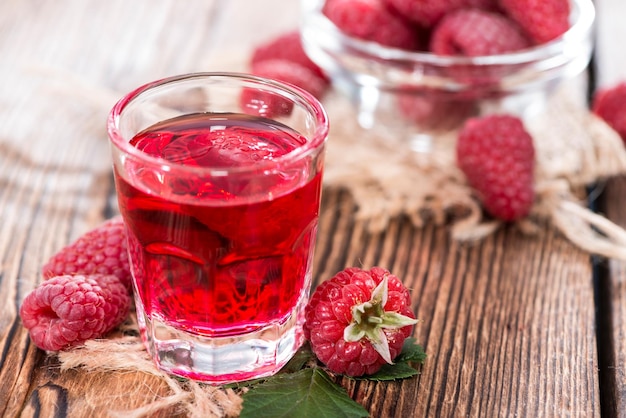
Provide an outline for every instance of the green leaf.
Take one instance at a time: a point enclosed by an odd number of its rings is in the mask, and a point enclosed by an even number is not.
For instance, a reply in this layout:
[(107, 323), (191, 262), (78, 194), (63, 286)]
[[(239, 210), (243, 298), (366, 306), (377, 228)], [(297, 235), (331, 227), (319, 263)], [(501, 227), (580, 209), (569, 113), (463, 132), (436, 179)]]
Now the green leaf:
[(413, 338), (407, 338), (404, 343), (401, 353), (394, 359), (394, 364), (384, 364), (379, 371), (372, 375), (360, 377), (357, 380), (370, 380), (383, 381), (403, 379), (412, 377), (420, 373), (418, 370), (410, 365), (411, 362), (423, 364), (426, 358), (426, 353), (420, 345), (416, 344), (416, 340)]
[(404, 343), (400, 354), (396, 357), (395, 362), (415, 362), (423, 364), (426, 359), (427, 355), (422, 347), (416, 343), (416, 338), (407, 338)]
[[(303, 345), (289, 361), (281, 370), (280, 373), (291, 373), (296, 372), (304, 368), (310, 361), (315, 361), (315, 357), (308, 343)], [(262, 378), (252, 379), (244, 381), (232, 383), (224, 385), (225, 388), (231, 388), (236, 389), (254, 386), (267, 380), (267, 376)]]
[(243, 407), (240, 417), (245, 418), (282, 418), (292, 417), (313, 418), (361, 418), (369, 416), (368, 412), (359, 404), (349, 397), (346, 391), (340, 386), (333, 382), (327, 374), (321, 368), (307, 368), (294, 373), (279, 374), (269, 378), (264, 382), (252, 387), (243, 396)]
[(385, 381), (403, 379), (412, 377), (420, 373), (414, 368), (407, 363), (403, 362), (392, 364), (384, 364), (379, 371), (371, 375), (364, 376), (357, 379), (360, 380), (366, 380)]

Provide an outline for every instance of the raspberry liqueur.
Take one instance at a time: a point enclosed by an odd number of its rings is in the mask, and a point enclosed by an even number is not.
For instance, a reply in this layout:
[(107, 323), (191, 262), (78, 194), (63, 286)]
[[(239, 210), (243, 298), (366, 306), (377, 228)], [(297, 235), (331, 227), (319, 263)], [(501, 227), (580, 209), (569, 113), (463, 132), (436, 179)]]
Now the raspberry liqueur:
[[(304, 163), (272, 175), (272, 164), (302, 145), (304, 138), (288, 128), (273, 121), (237, 114), (209, 114), (201, 113), (171, 119), (148, 128), (134, 137), (130, 143), (145, 153), (185, 167), (211, 168), (214, 175), (168, 176), (168, 171), (129, 170), (130, 183), (121, 175), (116, 175), (120, 208), (127, 222), (133, 274), (146, 314), (169, 326), (207, 337), (235, 336), (287, 318), (306, 296), (301, 294), (309, 277), (313, 243), (317, 227), (321, 173), (307, 175)], [(259, 167), (255, 174), (233, 184), (229, 177), (216, 175), (220, 169), (231, 170), (240, 167)], [(271, 191), (259, 196), (257, 189)]]

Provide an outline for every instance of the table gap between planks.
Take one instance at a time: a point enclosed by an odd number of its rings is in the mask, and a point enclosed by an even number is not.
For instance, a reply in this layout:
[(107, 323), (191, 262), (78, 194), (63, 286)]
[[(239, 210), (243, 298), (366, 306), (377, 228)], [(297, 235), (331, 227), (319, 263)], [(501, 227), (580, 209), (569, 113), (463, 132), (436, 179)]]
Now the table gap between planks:
[[(21, 300), (40, 281), (38, 272), (48, 256), (116, 211), (104, 122), (107, 111), (121, 94), (149, 80), (177, 73), (215, 69), (235, 51), (242, 56), (258, 41), (297, 26), (298, 2), (193, 0), (81, 1), (6, 0), (0, 4), (0, 73), (4, 78), (0, 104), (0, 290), (5, 302), (0, 308), (0, 415), (10, 417), (108, 416), (108, 410), (137, 408), (166, 394), (168, 388), (153, 377), (139, 373), (87, 373), (78, 369), (60, 373), (55, 356), (47, 356), (31, 344), (17, 314)], [(430, 225), (418, 230), (403, 218), (394, 219), (384, 233), (369, 234), (366, 222), (355, 219), (355, 204), (346, 190), (325, 189), (314, 269), (316, 283), (347, 266), (384, 266), (395, 272), (411, 289), (413, 306), (420, 321), (414, 335), (429, 355), (418, 378), (388, 383), (340, 379), (350, 395), (377, 417), (473, 416), (624, 416), (626, 396), (625, 264), (612, 261), (594, 261), (547, 224), (537, 237), (527, 237), (508, 227), (479, 243), (464, 245), (450, 240), (447, 228)], [(594, 70), (596, 84), (609, 83), (626, 76), (626, 64), (618, 58), (616, 37), (626, 13), (622, 0), (598, 0), (599, 44)], [(626, 178), (608, 181), (597, 206), (612, 219), (626, 227)], [(94, 129), (93, 123), (101, 123), (103, 130)], [(173, 416), (173, 409), (160, 415)]]
[[(602, 415), (608, 417), (626, 417), (626, 263), (614, 260), (597, 260), (595, 267), (597, 318), (597, 336), (599, 376)], [(596, 89), (602, 89), (626, 81), (626, 55), (620, 45), (626, 37), (626, 27), (623, 22), (626, 17), (626, 2), (615, 0), (595, 0), (597, 12), (596, 47), (594, 62), (591, 68), (594, 75)], [(620, 226), (626, 227), (626, 177), (618, 177), (599, 185), (603, 190), (596, 203), (598, 211)]]

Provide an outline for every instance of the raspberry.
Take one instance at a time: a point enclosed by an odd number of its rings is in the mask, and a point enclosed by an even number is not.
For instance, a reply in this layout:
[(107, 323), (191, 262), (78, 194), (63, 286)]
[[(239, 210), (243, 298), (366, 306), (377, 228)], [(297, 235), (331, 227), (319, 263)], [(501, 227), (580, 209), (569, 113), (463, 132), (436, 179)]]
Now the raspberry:
[(626, 81), (625, 81), (597, 91), (594, 96), (592, 106), (592, 111), (601, 118), (619, 134), (624, 142), (626, 142)]
[(378, 43), (385, 46), (408, 50), (416, 50), (419, 46), (417, 31), (410, 23), (385, 7), (382, 0), (329, 0), (324, 5), (323, 12), (341, 31), (350, 36)]
[(499, 9), (498, 0), (465, 0), (465, 7), (473, 8), (477, 8), (490, 11), (498, 11)]
[(368, 271), (357, 268), (347, 268), (318, 286), (305, 309), (305, 318), (304, 333), (318, 359), (325, 364), (332, 372), (354, 376), (376, 373), (385, 363), (390, 363), (401, 351), (404, 340), (412, 333), (412, 325), (417, 322), (410, 306), (410, 294), (399, 279), (383, 268), (375, 267)]
[(437, 24), (446, 14), (466, 6), (466, 3), (472, 0), (382, 0), (388, 7), (395, 10), (401, 15), (413, 22), (425, 28), (431, 28)]
[(279, 59), (274, 60), (264, 60), (253, 65), (251, 69), (252, 74), (293, 84), (307, 91), (317, 98), (321, 98), (326, 91), (328, 84), (326, 80), (321, 78), (308, 68), (295, 62)]
[[(292, 84), (307, 91), (317, 98), (321, 98), (326, 91), (328, 86), (328, 82), (318, 76), (311, 70), (295, 62), (289, 61), (282, 59), (275, 59), (273, 60), (264, 60), (254, 64), (251, 70), (252, 74)], [(267, 117), (271, 117), (279, 115), (289, 115), (293, 108), (293, 104), (285, 99), (277, 95), (251, 89), (244, 89), (240, 99), (242, 108), (248, 113)]]
[(95, 274), (90, 276), (78, 275), (63, 275), (46, 280), (26, 296), (20, 308), (20, 316), (24, 325), (29, 331), (31, 339), (40, 349), (51, 351), (57, 351), (77, 345), (89, 339), (99, 337), (118, 326), (127, 316), (131, 300), (126, 288), (117, 276)]
[(534, 196), (533, 172), (534, 168), (534, 145), (531, 137), (525, 129), (521, 120), (514, 116), (494, 114), (477, 118), (467, 119), (459, 135), (456, 149), (458, 165), (465, 174), (470, 185), (477, 191), (485, 209), (493, 216), (506, 221), (512, 221), (526, 216), (532, 207)]
[(111, 274), (117, 276), (127, 289), (131, 290), (131, 276), (127, 251), (126, 230), (121, 216), (117, 216), (105, 222), (101, 225), (81, 236), (76, 241), (62, 249), (56, 254), (44, 265), (42, 270), (44, 278), (48, 279), (56, 276), (78, 274), (84, 275), (95, 274)]
[(565, 33), (570, 27), (569, 19), (570, 11), (570, 5), (569, 0), (500, 0), (500, 4), (505, 13), (512, 19), (518, 23), (521, 28), (525, 31), (530, 40), (537, 44), (545, 43)]
[(436, 54), (445, 55), (454, 55), (475, 56), (494, 55), (523, 49), (530, 46), (530, 42), (524, 36), (517, 24), (503, 15), (477, 9), (460, 9), (445, 16), (433, 31), (430, 43), (430, 51)]
[(398, 107), (404, 118), (411, 122), (415, 123), (426, 129), (435, 130), (444, 130), (456, 128), (467, 118), (471, 116), (477, 112), (477, 105), (476, 101), (470, 100), (459, 100), (451, 97), (443, 93), (436, 89), (424, 88), (418, 89), (405, 89), (398, 97)]
[(255, 48), (252, 55), (250, 63), (252, 68), (261, 61), (274, 60), (284, 60), (296, 63), (308, 69), (324, 80), (328, 80), (322, 69), (313, 62), (306, 54), (303, 47), (299, 31), (293, 30), (282, 34)]

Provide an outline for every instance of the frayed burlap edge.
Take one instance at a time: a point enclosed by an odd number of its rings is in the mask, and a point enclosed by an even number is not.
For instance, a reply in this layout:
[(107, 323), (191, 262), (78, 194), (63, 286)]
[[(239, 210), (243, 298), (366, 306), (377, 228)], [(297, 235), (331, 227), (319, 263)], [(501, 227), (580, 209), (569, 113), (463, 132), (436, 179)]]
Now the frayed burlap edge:
[(240, 414), (243, 402), (241, 395), (245, 389), (235, 389), (204, 384), (190, 380), (176, 378), (160, 370), (155, 366), (138, 334), (138, 329), (134, 314), (130, 314), (128, 321), (119, 328), (123, 335), (106, 339), (87, 340), (83, 345), (57, 353), (62, 371), (79, 368), (89, 372), (119, 372), (128, 371), (144, 373), (157, 377), (168, 386), (170, 394), (138, 408), (129, 410), (109, 410), (108, 415), (112, 417), (135, 418), (152, 417), (158, 412), (176, 410), (191, 418), (222, 418), (235, 417)]
[[(382, 232), (392, 218), (402, 215), (407, 216), (416, 227), (422, 227), (425, 222), (447, 223), (450, 219), (449, 213), (465, 213), (460, 217), (454, 217), (450, 225), (451, 237), (461, 241), (473, 241), (482, 239), (498, 230), (504, 223), (484, 216), (479, 200), (456, 165), (455, 154), (457, 131), (445, 132), (433, 139), (429, 153), (412, 152), (392, 138), (385, 137), (384, 133), (365, 131), (359, 128), (351, 107), (339, 98), (335, 98), (326, 104), (332, 122), (326, 162), (325, 185), (345, 188), (351, 193), (357, 206), (356, 218), (367, 221), (370, 232)], [(619, 135), (572, 96), (565, 87), (554, 94), (544, 111), (527, 120), (526, 125), (534, 140), (536, 151), (536, 201), (528, 217), (515, 223), (522, 232), (533, 233), (538, 231), (538, 223), (547, 221), (556, 227), (573, 243), (589, 253), (606, 257), (626, 260), (626, 230), (588, 209), (585, 200), (573, 191), (601, 182), (610, 177), (626, 173), (626, 151)]]

